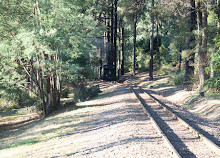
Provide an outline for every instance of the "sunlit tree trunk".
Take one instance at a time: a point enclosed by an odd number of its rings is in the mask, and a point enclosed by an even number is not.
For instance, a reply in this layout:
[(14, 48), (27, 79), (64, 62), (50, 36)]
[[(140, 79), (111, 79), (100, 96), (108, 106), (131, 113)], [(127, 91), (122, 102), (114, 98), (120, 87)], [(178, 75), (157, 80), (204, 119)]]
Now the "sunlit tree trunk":
[(133, 48), (132, 63), (132, 73), (135, 77), (135, 72), (136, 58), (136, 36), (137, 22), (137, 15), (135, 14), (133, 18)]
[(156, 34), (157, 46), (157, 51), (158, 63), (159, 67), (161, 63), (160, 51), (159, 47), (160, 47), (159, 32), (159, 23), (157, 22), (156, 30)]
[(205, 78), (205, 68), (207, 65), (207, 36), (208, 38), (207, 29), (207, 3), (205, 2), (200, 2), (199, 0), (198, 5), (198, 38), (199, 42), (198, 44), (199, 48), (198, 53), (198, 59), (199, 75), (199, 79), (200, 83), (199, 85), (200, 87), (204, 84)]

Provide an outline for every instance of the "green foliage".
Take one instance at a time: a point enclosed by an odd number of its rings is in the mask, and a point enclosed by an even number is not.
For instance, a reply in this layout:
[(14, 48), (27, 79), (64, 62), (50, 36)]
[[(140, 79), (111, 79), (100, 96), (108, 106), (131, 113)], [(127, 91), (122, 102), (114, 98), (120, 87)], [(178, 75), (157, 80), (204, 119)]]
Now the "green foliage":
[(68, 96), (70, 92), (69, 88), (66, 88), (61, 91), (61, 96), (65, 98), (68, 98)]
[(214, 70), (219, 72), (220, 70), (220, 37), (216, 37), (214, 40), (216, 43), (216, 47), (219, 49), (217, 51), (213, 52), (211, 58), (212, 56), (212, 61)]
[[(41, 1), (43, 0), (35, 1), (23, 0), (18, 2), (17, 0), (0, 2), (0, 37), (1, 41), (0, 46), (0, 56), (1, 60), (0, 67), (0, 97), (18, 103), (18, 105), (23, 104), (29, 100), (29, 90), (27, 78), (33, 78), (33, 90), (42, 100), (39, 83), (43, 82), (44, 87), (48, 87), (47, 86), (47, 78), (53, 76), (59, 76), (61, 85), (65, 86), (73, 82), (77, 82), (78, 78), (91, 78), (94, 72), (93, 70), (94, 64), (90, 65), (92, 58), (91, 54), (95, 54), (96, 51), (93, 42), (97, 36), (103, 35), (103, 29), (102, 25), (98, 26), (91, 15), (91, 13), (100, 10), (100, 8), (96, 8), (93, 1), (88, 0), (78, 1)], [(42, 90), (46, 95), (46, 88)], [(41, 100), (37, 104), (46, 102)], [(38, 80), (42, 76), (42, 81)], [(68, 95), (66, 91), (64, 95)]]
[(159, 74), (165, 74), (170, 73), (172, 68), (173, 68), (172, 64), (162, 64), (160, 68), (157, 72)]
[(74, 90), (74, 100), (77, 102), (79, 102), (87, 100), (98, 95), (98, 93), (100, 93), (101, 92), (99, 88), (100, 87), (94, 86), (92, 86), (88, 87), (86, 83), (78, 83)]
[(206, 90), (216, 90), (214, 91), (219, 92), (220, 90), (220, 76), (218, 76), (220, 75), (216, 76), (205, 81), (204, 87), (202, 87)]
[(137, 68), (138, 70), (144, 72), (142, 71), (147, 71), (149, 67), (149, 62), (150, 58), (148, 54), (144, 53), (144, 50), (141, 48), (137, 48), (136, 53), (137, 57), (136, 55), (136, 62)]
[(172, 82), (176, 85), (180, 85), (184, 83), (184, 79), (185, 75), (184, 71), (180, 71), (182, 72), (176, 72), (172, 74), (170, 78)]

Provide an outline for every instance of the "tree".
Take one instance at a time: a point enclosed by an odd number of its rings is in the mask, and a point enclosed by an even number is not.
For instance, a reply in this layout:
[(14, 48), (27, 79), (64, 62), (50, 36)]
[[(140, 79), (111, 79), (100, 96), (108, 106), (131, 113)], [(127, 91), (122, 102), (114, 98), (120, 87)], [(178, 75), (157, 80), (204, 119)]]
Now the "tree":
[(204, 84), (205, 80), (205, 67), (207, 67), (207, 44), (208, 40), (207, 40), (208, 35), (207, 25), (207, 2), (205, 1), (199, 1), (197, 5), (198, 15), (198, 44), (199, 48), (198, 53), (198, 58), (199, 74), (199, 78), (200, 84), (198, 85), (202, 86)]
[[(154, 15), (153, 11), (152, 12), (151, 15), (151, 30), (150, 45), (150, 58), (149, 73), (149, 80), (152, 81), (153, 79), (153, 59), (154, 61), (153, 57), (154, 59), (154, 53), (153, 51), (154, 47), (153, 49), (154, 34)], [(152, 10), (153, 10), (154, 6), (154, 0), (152, 0)]]
[(195, 48), (194, 40), (195, 42), (195, 37), (193, 32), (196, 28), (196, 15), (195, 4), (195, 0), (190, 0), (190, 5), (188, 9), (187, 23), (188, 35), (186, 39), (186, 48), (189, 52), (188, 54), (188, 58), (185, 59), (185, 82), (187, 85), (190, 79), (190, 76), (193, 76), (194, 72), (194, 68), (195, 54), (193, 51), (194, 46)]
[[(77, 2), (70, 2), (58, 1), (54, 2), (44, 1), (38, 1), (34, 2), (25, 0), (21, 2), (13, 1), (2, 3), (1, 7), (0, 20), (4, 22), (0, 27), (3, 28), (4, 34), (1, 35), (4, 45), (1, 45), (0, 52), (6, 58), (10, 57), (10, 63), (6, 60), (1, 63), (3, 71), (3, 79), (7, 78), (7, 74), (15, 70), (18, 76), (12, 79), (16, 86), (26, 90), (31, 83), (33, 91), (40, 99), (43, 111), (45, 115), (49, 114), (53, 109), (59, 106), (61, 94), (62, 84), (64, 80), (70, 83), (80, 77), (82, 78), (86, 71), (88, 71), (85, 64), (80, 63), (85, 59), (88, 60), (89, 53), (94, 50), (93, 49), (91, 38), (94, 38), (99, 30), (96, 28), (97, 24), (89, 14), (89, 10), (84, 10), (85, 5)], [(7, 67), (9, 67), (9, 71), (5, 71)], [(4, 49), (6, 44), (8, 49)], [(24, 79), (28, 77), (28, 81)]]

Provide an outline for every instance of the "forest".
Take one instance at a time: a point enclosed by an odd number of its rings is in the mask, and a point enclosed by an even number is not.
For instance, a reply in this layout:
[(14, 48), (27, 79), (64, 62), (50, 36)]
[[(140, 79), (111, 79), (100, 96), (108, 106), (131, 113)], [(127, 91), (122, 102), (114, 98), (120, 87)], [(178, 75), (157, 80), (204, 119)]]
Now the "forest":
[(214, 93), (219, 93), (220, 87), (220, 0), (73, 0), (0, 0), (0, 111), (11, 108), (17, 108), (25, 106), (34, 105), (41, 111), (43, 115), (47, 115), (61, 106), (61, 98), (67, 96), (70, 90), (70, 87), (74, 89), (74, 97), (76, 102), (94, 95), (94, 87), (89, 85), (89, 81), (96, 79), (103, 79), (109, 81), (120, 81), (121, 76), (129, 72), (134, 76), (140, 72), (149, 72), (149, 81), (154, 81), (154, 74), (170, 74), (175, 84), (183, 84), (199, 91), (210, 91)]

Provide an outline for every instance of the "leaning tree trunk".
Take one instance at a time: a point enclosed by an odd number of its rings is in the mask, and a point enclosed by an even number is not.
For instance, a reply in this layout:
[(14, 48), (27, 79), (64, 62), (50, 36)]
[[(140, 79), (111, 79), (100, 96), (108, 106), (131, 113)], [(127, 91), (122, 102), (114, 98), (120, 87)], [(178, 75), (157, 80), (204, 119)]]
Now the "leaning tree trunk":
[[(154, 50), (153, 46), (154, 36), (154, 15), (153, 10), (152, 11), (151, 16), (151, 31), (150, 46), (150, 57), (149, 72), (149, 80), (151, 80), (152, 82), (153, 78), (153, 61), (154, 63), (153, 59), (154, 53), (153, 48)], [(155, 7), (154, 6), (154, 0), (152, 0), (152, 9)]]
[(135, 13), (133, 20), (133, 48), (132, 63), (132, 72), (133, 76), (135, 76), (135, 72), (136, 58), (136, 36), (137, 22), (137, 16)]

